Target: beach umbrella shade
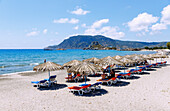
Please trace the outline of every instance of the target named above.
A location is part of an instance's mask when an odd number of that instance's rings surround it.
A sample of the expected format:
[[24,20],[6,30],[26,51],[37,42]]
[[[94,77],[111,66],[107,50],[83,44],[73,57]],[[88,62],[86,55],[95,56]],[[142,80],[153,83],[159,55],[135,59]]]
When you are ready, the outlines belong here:
[[113,57],[112,58],[117,60],[122,58],[122,56],[117,55]]
[[126,64],[130,63],[128,64],[135,63],[135,61],[127,58],[126,57],[122,57],[122,58],[118,60],[124,63],[124,74],[125,72],[125,64]]
[[97,72],[102,71],[101,67],[97,66],[98,65],[91,64],[87,62],[83,62],[75,66],[72,66],[72,67],[68,69],[68,71],[75,72],[83,73],[84,72],[87,74],[93,74]]
[[[122,66],[125,65],[121,62],[117,60],[112,58],[113,57],[108,56],[108,57],[103,58],[101,62],[100,63],[102,66],[107,65],[107,66],[110,65],[118,65]],[[110,74],[110,69],[109,72]]]
[[68,62],[62,65],[65,67],[70,67],[75,66],[81,63],[81,61],[77,60],[73,60]]
[[135,61],[135,65],[135,66],[137,70],[137,65],[136,64],[138,61],[142,61],[146,60],[146,59],[138,55],[135,55],[129,58],[130,59],[134,61]]
[[50,71],[53,71],[63,69],[63,66],[60,65],[52,62],[47,62],[42,64],[41,64],[34,67],[33,70],[36,71],[43,71],[41,72],[48,71],[49,73],[49,78],[50,76]]
[[[73,66],[67,70],[71,72],[76,72],[81,74],[85,74],[83,73],[88,74],[93,74],[97,72],[102,71],[102,68],[96,65],[88,63],[89,62],[82,62],[81,64],[74,66]],[[85,84],[86,82],[86,76],[85,78]]]
[[125,57],[123,57],[120,59],[118,60],[124,63],[124,64],[131,63],[135,63],[135,61]]
[[148,60],[154,60],[152,56],[147,55],[143,55],[142,57]]
[[144,61],[146,59],[138,55],[136,55],[129,58],[130,59],[136,61]]
[[83,62],[87,62],[96,64],[100,63],[101,60],[97,58],[93,57],[94,58],[91,58],[83,60]]
[[103,60],[99,63],[101,64],[104,65],[114,65],[112,64],[119,65],[124,65],[121,61],[114,59],[111,57],[110,56],[100,59]]
[[132,55],[126,55],[122,57],[128,58],[132,57]]

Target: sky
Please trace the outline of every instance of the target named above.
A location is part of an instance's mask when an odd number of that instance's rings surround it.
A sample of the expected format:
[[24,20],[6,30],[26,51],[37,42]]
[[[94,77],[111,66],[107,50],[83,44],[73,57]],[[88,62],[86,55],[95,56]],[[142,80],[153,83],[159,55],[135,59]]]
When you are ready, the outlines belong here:
[[170,41],[170,0],[0,0],[0,49],[40,49],[46,47],[50,45],[56,45],[60,43],[65,39],[71,36],[78,35],[103,35],[110,38],[115,39],[133,41],[144,41],[149,42],[156,41]]

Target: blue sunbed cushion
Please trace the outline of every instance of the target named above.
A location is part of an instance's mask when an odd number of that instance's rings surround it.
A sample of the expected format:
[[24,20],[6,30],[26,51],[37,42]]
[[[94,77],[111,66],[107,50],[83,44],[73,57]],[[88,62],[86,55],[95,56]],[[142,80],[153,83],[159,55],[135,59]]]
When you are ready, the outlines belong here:
[[56,78],[56,75],[52,75],[54,76],[50,76],[50,78]]
[[81,86],[85,86],[90,84],[80,84],[82,85],[78,85]]
[[42,80],[40,81],[32,81],[31,83],[37,84],[40,83],[44,83],[48,80]]
[[121,73],[118,74],[127,74],[129,73],[125,73],[121,72]]
[[92,84],[94,85],[99,85],[103,83],[101,82],[97,82],[97,83]]

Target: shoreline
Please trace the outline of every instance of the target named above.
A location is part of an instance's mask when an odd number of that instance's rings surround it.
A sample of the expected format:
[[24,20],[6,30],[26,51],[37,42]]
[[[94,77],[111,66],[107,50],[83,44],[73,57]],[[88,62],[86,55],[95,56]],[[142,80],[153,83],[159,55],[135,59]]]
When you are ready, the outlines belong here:
[[[147,111],[159,111],[161,110],[166,111],[170,111],[170,103],[169,99],[170,95],[170,84],[169,80],[170,76],[169,74],[170,70],[170,58],[167,58],[167,65],[160,68],[156,68],[152,71],[147,71],[143,74],[135,74],[135,77],[132,79],[121,79],[121,82],[116,85],[110,86],[101,85],[102,90],[97,90],[91,94],[89,94],[82,96],[78,96],[70,93],[67,87],[72,86],[77,86],[85,82],[74,83],[65,81],[65,77],[67,77],[67,71],[63,70],[55,71],[51,72],[51,75],[57,75],[57,83],[56,87],[53,87],[49,89],[43,88],[45,89],[38,89],[32,86],[31,81],[35,81],[44,79],[49,77],[47,72],[40,72],[33,74],[29,73],[23,74],[17,74],[8,76],[0,77],[0,86],[1,84],[0,91],[1,89],[0,96],[0,110],[18,111],[29,110],[43,110],[41,111],[52,110],[64,111],[73,110],[80,110],[85,111],[90,110],[94,111],[95,110],[101,110],[106,111],[110,110],[115,111],[121,110],[122,111],[134,111],[138,110]],[[91,80],[86,82],[92,84],[102,77],[87,77]]]

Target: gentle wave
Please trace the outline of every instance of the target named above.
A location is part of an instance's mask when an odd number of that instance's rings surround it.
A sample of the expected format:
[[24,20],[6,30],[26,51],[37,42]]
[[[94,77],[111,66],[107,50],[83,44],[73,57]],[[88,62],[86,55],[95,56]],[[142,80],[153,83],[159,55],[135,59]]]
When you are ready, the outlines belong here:
[[35,65],[39,65],[39,63],[31,63],[28,65],[32,66]]
[[39,63],[29,63],[31,64],[26,64],[14,65],[4,65],[0,66],[0,68],[15,67],[19,67],[26,66],[30,65],[29,66],[39,65]]
[[0,68],[2,68],[13,67],[17,67],[26,66],[28,65],[22,64],[20,65],[8,65],[4,66],[6,65],[0,66]]

